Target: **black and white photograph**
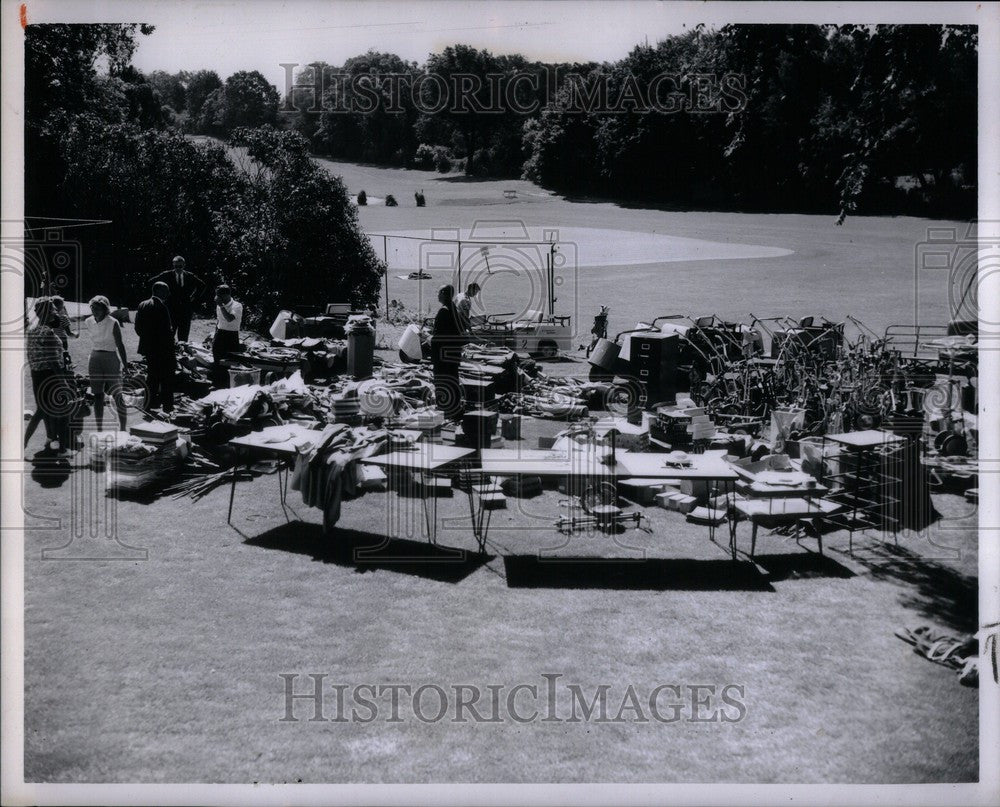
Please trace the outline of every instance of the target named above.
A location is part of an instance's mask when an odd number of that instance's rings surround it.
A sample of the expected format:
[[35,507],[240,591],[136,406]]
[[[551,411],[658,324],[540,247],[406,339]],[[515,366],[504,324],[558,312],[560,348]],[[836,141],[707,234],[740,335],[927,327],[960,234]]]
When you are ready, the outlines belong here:
[[1000,417],[1000,3],[707,3],[581,0],[468,2],[3,0],[2,366],[3,804],[754,804],[996,804],[1000,799]]

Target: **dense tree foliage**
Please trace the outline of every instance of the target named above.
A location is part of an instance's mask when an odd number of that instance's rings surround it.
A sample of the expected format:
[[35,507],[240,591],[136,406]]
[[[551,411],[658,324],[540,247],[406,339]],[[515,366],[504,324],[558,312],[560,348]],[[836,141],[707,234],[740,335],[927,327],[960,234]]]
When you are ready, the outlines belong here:
[[[84,298],[99,291],[132,306],[149,294],[149,277],[169,266],[172,255],[184,254],[190,268],[210,283],[229,282],[247,307],[247,325],[269,321],[280,306],[341,300],[365,307],[376,302],[383,267],[360,228],[343,182],[324,173],[309,156],[308,143],[298,134],[273,128],[279,94],[259,73],[239,73],[211,91],[213,73],[141,76],[129,63],[138,33],[148,32],[137,26],[28,26],[29,84],[25,131],[26,215],[32,223],[40,218],[107,219],[111,224],[72,230],[83,246],[82,289],[68,289]],[[221,95],[220,121],[232,138],[230,144],[196,141],[165,122],[163,108],[185,107],[188,114],[202,92],[201,116],[215,94]]]
[[[337,68],[323,62],[306,68],[297,78],[300,88],[323,75],[367,76],[371,86],[327,88],[320,105],[304,103],[306,90],[294,89],[285,101],[295,128],[307,136],[316,151],[340,158],[450,170],[461,166],[469,174],[526,177],[563,192],[590,193],[680,205],[739,209],[839,213],[903,213],[968,217],[975,215],[977,56],[974,26],[906,26],[729,25],[715,32],[701,27],[634,50],[618,63],[542,64],[456,44],[430,56],[420,69],[389,54],[369,53]],[[403,74],[416,93],[400,93],[395,108],[390,103],[389,73]],[[359,95],[381,98],[374,111],[353,103]],[[451,95],[451,104],[434,109],[443,86]],[[497,108],[497,88],[514,87],[503,95]]]
[[691,81],[710,75],[724,90],[727,73],[738,78],[728,100],[743,100],[729,110],[724,91],[720,103],[707,114],[620,110],[577,112],[565,85],[551,107],[525,125],[526,176],[554,188],[615,194],[682,204],[701,203],[744,209],[841,213],[912,213],[969,217],[975,215],[977,58],[974,27],[900,26],[731,25],[713,33],[700,29],[650,47],[636,48],[623,62],[600,66],[585,77],[590,88],[606,81],[611,98],[621,98],[625,80],[636,75],[640,89],[661,73],[682,75],[680,98],[692,102]]
[[[243,209],[250,214],[246,222],[232,216],[219,236],[225,241],[236,241],[239,248],[228,257],[229,270],[241,289],[263,280],[262,292],[270,295],[271,307],[321,304],[324,300],[350,302],[356,307],[370,306],[377,300],[384,268],[358,224],[356,211],[340,178],[328,175],[312,158],[306,140],[299,134],[266,127],[236,130],[231,144],[247,151],[246,175],[253,204]],[[264,256],[259,247],[261,240],[267,244],[266,259],[268,272],[258,273],[253,270]],[[256,233],[245,245],[246,232]]]
[[[417,115],[410,93],[405,91],[403,85],[418,75],[417,66],[394,55],[370,51],[363,55],[349,59],[337,70],[323,64],[321,73],[307,74],[306,78],[312,82],[319,78],[322,83],[321,108],[313,143],[319,151],[341,159],[405,166],[412,158],[418,145],[414,129]],[[395,76],[399,79],[385,80],[385,76]]]

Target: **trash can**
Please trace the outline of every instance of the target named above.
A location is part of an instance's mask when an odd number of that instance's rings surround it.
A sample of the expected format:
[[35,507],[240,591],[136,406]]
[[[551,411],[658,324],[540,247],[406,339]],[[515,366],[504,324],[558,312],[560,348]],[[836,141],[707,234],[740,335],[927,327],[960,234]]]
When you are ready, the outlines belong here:
[[501,415],[501,433],[503,438],[509,440],[519,440],[521,437],[521,416],[515,414]]
[[355,380],[363,379],[371,377],[373,373],[375,337],[374,329],[365,322],[349,322],[346,329],[348,345],[347,354],[347,372]]
[[613,374],[616,366],[616,360],[618,359],[621,349],[621,345],[603,338],[599,338],[593,350],[589,359],[589,363],[593,366],[609,372]]
[[410,323],[404,331],[398,343],[399,349],[409,358],[419,362],[422,358],[422,346],[419,326],[414,323]]

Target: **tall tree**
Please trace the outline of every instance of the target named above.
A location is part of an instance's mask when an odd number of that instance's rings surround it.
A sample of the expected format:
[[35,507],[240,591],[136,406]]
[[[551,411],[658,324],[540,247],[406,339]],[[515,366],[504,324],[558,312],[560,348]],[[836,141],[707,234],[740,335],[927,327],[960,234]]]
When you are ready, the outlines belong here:
[[186,108],[189,115],[192,119],[199,114],[206,99],[212,92],[223,87],[223,82],[215,71],[207,70],[199,70],[189,73],[183,70],[180,75],[185,87],[186,101]]
[[415,129],[417,114],[412,95],[413,84],[419,74],[416,63],[406,62],[394,54],[369,51],[362,55],[348,59],[341,68],[328,70],[316,140],[326,153],[342,158],[403,165],[412,157],[417,145]]
[[[75,116],[87,111],[109,121],[127,121],[132,114],[148,111],[137,96],[130,99],[130,91],[122,77],[137,46],[137,36],[152,34],[154,27],[140,24],[99,24],[95,25],[33,24],[25,29],[25,211],[31,215],[57,215],[62,203],[61,181],[66,169],[59,143]],[[128,79],[141,81],[132,73]]]
[[495,123],[498,106],[502,110],[503,99],[496,97],[496,82],[491,83],[490,76],[500,74],[500,64],[490,52],[465,45],[448,46],[440,54],[431,54],[425,65],[425,72],[435,78],[423,81],[421,85],[423,108],[450,124],[461,134],[466,154],[466,174],[474,174],[474,160],[485,134]]
[[224,86],[225,106],[224,121],[227,132],[240,127],[253,127],[276,124],[280,97],[276,88],[258,71],[240,71],[227,78]]
[[146,79],[153,87],[158,94],[162,103],[178,113],[186,111],[187,106],[187,99],[186,90],[180,73],[172,74],[162,70],[154,70],[147,75]]

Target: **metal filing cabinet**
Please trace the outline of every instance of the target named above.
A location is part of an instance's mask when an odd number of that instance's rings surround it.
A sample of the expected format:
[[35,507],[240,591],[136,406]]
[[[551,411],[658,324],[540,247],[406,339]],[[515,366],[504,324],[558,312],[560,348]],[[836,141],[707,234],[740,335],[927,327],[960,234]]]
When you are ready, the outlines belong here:
[[639,402],[642,409],[648,409],[659,403],[674,403],[676,399],[676,377],[679,360],[679,336],[675,334],[666,334],[652,332],[631,335],[630,360],[632,375],[639,385]]

